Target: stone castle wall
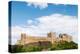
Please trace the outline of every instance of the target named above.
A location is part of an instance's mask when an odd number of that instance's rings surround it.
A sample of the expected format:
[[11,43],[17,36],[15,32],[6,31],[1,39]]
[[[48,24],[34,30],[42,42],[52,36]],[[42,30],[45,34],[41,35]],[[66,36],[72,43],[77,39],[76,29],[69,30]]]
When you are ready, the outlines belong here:
[[72,37],[70,35],[64,34],[59,35],[59,37],[56,37],[56,34],[52,32],[51,32],[47,34],[47,37],[37,37],[29,36],[24,33],[21,34],[21,39],[17,41],[16,45],[17,44],[22,45],[33,43],[44,42],[51,42],[53,44],[56,42],[63,41],[67,41],[68,42],[72,41]]

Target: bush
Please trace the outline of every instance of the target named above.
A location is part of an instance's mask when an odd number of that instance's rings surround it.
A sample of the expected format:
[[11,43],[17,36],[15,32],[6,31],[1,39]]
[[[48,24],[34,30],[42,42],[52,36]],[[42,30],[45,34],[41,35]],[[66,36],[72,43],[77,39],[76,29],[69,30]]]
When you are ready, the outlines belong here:
[[42,48],[38,46],[28,45],[30,46],[25,46],[24,45],[23,50],[27,52],[36,51],[41,51]]
[[53,44],[51,44],[51,43],[45,46],[41,45],[42,46],[38,45],[10,45],[11,49],[12,54],[13,53],[22,52],[32,52],[33,50],[33,52],[37,51],[50,50],[59,50],[72,49],[77,49],[78,48],[78,44],[72,41],[73,42],[69,42],[63,41],[64,42],[60,42]]
[[69,42],[63,41],[64,42],[60,42],[55,45],[56,46],[52,45],[51,50],[59,50],[72,49],[77,49],[78,47],[78,46],[75,42],[71,41],[73,42]]

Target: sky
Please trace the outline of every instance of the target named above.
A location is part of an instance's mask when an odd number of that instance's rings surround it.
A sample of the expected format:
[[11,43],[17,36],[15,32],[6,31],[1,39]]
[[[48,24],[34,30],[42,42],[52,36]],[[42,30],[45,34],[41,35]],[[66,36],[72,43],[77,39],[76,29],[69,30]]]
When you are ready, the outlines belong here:
[[47,36],[46,34],[49,32],[56,32],[57,36],[61,33],[66,33],[72,36],[73,37],[73,41],[77,42],[78,41],[77,38],[78,40],[77,36],[78,30],[78,25],[77,21],[78,17],[77,14],[78,16],[78,12],[77,8],[78,9],[77,5],[73,5],[61,4],[47,3],[31,2],[26,2],[12,1],[11,4],[11,17],[12,33],[12,44],[15,44],[17,40],[21,39],[20,38],[20,34],[22,33],[26,33],[28,35],[36,36],[40,36],[44,37],[42,36]]

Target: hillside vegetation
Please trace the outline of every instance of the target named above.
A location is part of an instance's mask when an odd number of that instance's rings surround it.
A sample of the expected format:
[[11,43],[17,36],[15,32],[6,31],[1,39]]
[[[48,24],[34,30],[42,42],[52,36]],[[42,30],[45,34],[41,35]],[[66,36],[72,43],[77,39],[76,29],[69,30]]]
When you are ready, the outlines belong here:
[[76,44],[76,43],[72,41],[71,42],[61,41],[63,42],[59,42],[54,44],[49,43],[48,45],[35,45],[31,44],[27,45],[9,45],[9,52],[15,53],[20,52],[29,52],[42,51],[47,51],[60,50],[73,49],[77,49],[78,48],[78,44]]

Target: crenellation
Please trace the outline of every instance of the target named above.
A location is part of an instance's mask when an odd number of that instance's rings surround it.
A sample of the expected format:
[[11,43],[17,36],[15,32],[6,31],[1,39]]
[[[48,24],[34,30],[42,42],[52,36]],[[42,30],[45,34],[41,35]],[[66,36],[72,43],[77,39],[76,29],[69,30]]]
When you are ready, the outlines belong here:
[[59,34],[59,37],[56,37],[56,33],[55,32],[51,32],[47,34],[47,37],[41,37],[37,36],[39,37],[29,36],[25,34],[27,33],[21,33],[21,39],[17,41],[16,45],[17,44],[19,44],[23,45],[36,42],[44,42],[42,41],[51,42],[53,44],[60,41],[64,41],[71,42],[72,40],[72,36],[71,36],[67,34]]

